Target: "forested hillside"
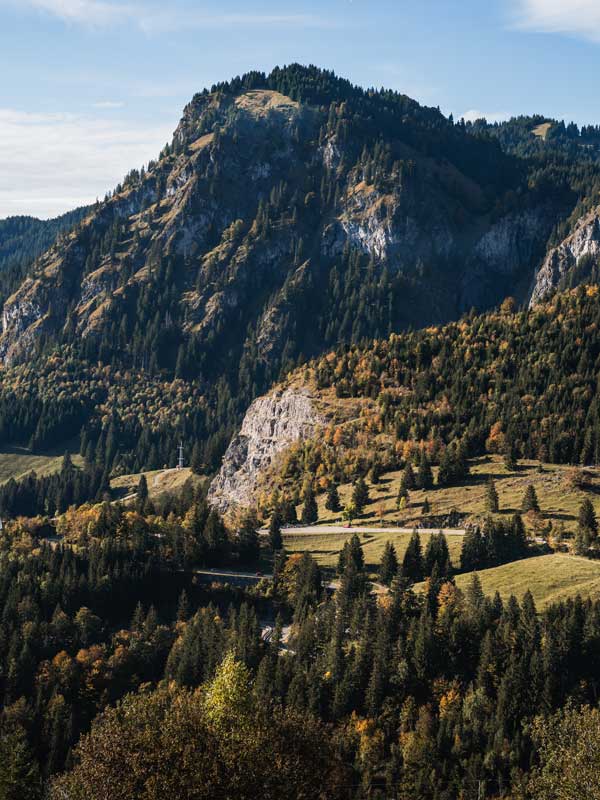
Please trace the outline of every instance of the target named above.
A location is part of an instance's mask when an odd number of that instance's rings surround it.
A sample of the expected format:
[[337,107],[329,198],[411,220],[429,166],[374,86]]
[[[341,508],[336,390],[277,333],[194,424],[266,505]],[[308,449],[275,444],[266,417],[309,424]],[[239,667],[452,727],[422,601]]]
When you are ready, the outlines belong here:
[[33,217],[17,216],[0,220],[0,302],[4,302],[11,292],[16,289],[35,260],[51,246],[60,234],[69,230],[83,218],[88,209],[80,208],[50,220],[41,220]]
[[[159,467],[171,461],[176,439],[184,435],[196,464],[213,471],[250,402],[299,363],[335,347],[455,319],[468,309],[495,306],[509,294],[525,301],[548,246],[596,197],[597,166],[593,157],[546,145],[527,151],[511,145],[487,127],[458,124],[396,92],[362,90],[329,72],[295,65],[266,74],[251,73],[197,94],[186,108],[172,141],[148,168],[132,171],[118,188],[40,258],[4,305],[0,338],[5,413],[18,396],[17,425],[2,425],[2,442],[44,448],[85,432],[83,449],[109,471]],[[132,420],[118,411],[98,414],[96,394],[88,388],[91,373],[106,387],[112,381],[175,386],[201,400],[181,413],[162,413],[160,425],[140,435]],[[585,224],[579,240],[553,259],[538,290],[541,297],[560,280],[563,286],[595,276],[597,224],[594,216]],[[64,395],[40,378],[63,366],[69,377]],[[98,441],[113,430],[109,447]]]
[[[220,474],[229,476],[225,486],[220,477],[214,483],[214,499],[223,508],[235,501],[237,483],[247,485],[249,471],[263,494],[276,489],[296,490],[306,480],[317,480],[317,489],[325,490],[329,482],[350,482],[369,473],[403,469],[409,461],[416,471],[424,458],[427,468],[438,465],[438,485],[458,485],[466,475],[468,459],[488,453],[500,453],[510,465],[520,458],[560,464],[591,465],[600,461],[598,386],[600,306],[598,287],[593,285],[556,295],[553,300],[530,311],[517,312],[509,298],[498,312],[464,316],[460,321],[358,345],[341,347],[293,373],[272,395],[277,398],[286,386],[294,393],[305,393],[322,422],[312,437],[298,437],[260,473],[261,464],[245,460],[242,454],[273,450],[266,435],[265,442],[233,442]],[[250,432],[260,428],[251,408],[243,427]],[[274,416],[288,413],[275,404]]]

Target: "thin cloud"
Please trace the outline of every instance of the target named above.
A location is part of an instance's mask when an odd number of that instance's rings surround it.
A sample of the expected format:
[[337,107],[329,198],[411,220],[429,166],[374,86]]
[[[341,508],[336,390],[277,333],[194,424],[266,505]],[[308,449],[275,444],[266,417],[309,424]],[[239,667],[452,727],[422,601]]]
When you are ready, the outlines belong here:
[[130,122],[109,116],[79,115],[69,113],[33,114],[0,107],[0,218],[16,214],[31,214],[45,218],[54,216],[77,206],[90,203],[114,187],[132,167],[138,167],[157,156],[165,142],[171,138],[172,125],[162,124],[150,126],[142,122]]
[[31,9],[50,14],[66,22],[90,25],[108,25],[119,21],[123,21],[135,14],[135,9],[133,5],[115,2],[104,2],[104,0],[18,0],[18,3],[13,0],[13,6],[18,4],[19,8],[27,7]]
[[26,8],[50,14],[67,23],[74,23],[89,26],[106,26],[126,22],[149,34],[173,32],[189,29],[260,26],[270,26],[306,28],[331,28],[337,25],[331,21],[314,14],[269,14],[235,13],[208,14],[184,8],[172,2],[166,12],[161,4],[150,4],[146,2],[107,2],[103,0],[0,0],[0,4],[10,4],[22,10]]
[[124,107],[125,103],[121,101],[110,101],[101,101],[93,103],[91,107],[101,110],[105,110],[120,109]]
[[593,41],[600,42],[600,3],[596,0],[517,0],[514,12],[514,25],[521,30],[545,33],[566,34]]

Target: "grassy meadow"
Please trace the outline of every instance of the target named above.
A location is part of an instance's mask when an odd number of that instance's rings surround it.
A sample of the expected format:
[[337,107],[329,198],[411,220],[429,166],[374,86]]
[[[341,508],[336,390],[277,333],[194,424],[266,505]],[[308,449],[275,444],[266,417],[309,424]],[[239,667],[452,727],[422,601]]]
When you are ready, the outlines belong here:
[[[487,479],[493,477],[499,497],[500,509],[499,516],[507,517],[520,510],[524,492],[528,484],[534,484],[544,518],[555,523],[562,522],[567,532],[575,530],[578,510],[584,496],[590,498],[600,519],[600,468],[586,468],[587,484],[584,490],[573,488],[567,479],[573,469],[560,465],[545,464],[540,468],[539,462],[521,461],[516,471],[508,471],[499,456],[486,456],[470,461],[471,475],[464,485],[446,488],[434,488],[426,492],[415,490],[410,492],[408,508],[398,512],[396,505],[402,475],[400,471],[384,474],[377,485],[370,485],[371,502],[366,506],[361,516],[354,521],[355,525],[382,525],[398,524],[402,527],[411,527],[421,520],[423,504],[426,496],[430,505],[430,516],[446,516],[454,509],[467,515],[467,521],[486,514],[485,500]],[[328,511],[325,507],[326,496],[322,494],[318,497],[319,523],[338,523],[341,515]],[[349,483],[338,488],[342,505],[350,501],[352,487]]]

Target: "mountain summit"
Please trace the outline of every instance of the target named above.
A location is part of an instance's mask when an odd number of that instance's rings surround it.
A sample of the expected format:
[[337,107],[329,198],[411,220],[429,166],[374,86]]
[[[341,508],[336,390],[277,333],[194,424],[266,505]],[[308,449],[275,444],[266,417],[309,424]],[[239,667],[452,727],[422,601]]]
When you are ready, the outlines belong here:
[[[466,309],[492,307],[509,294],[524,302],[547,293],[566,271],[545,269],[540,289],[534,276],[547,255],[552,233],[572,234],[568,222],[588,186],[579,173],[577,190],[566,180],[567,168],[560,155],[523,157],[504,146],[493,130],[457,123],[397,92],[360,89],[326,71],[294,65],[265,74],[253,72],[199,93],[189,103],[169,145],[146,169],[132,171],[120,186],[34,263],[3,304],[0,360],[8,367],[59,347],[84,361],[197,381],[205,394],[225,385],[239,410],[296,363],[336,345],[453,319]],[[569,249],[568,272],[585,249]]]

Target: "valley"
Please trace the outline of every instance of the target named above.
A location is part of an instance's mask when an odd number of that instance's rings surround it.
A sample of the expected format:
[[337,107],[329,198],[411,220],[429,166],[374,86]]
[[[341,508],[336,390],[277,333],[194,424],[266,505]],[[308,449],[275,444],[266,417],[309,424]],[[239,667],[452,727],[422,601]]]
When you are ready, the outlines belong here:
[[600,129],[533,114],[499,122],[456,119],[394,90],[361,88],[327,70],[293,64],[265,73],[254,71],[197,91],[185,107],[172,138],[145,167],[134,169],[101,200],[52,221],[19,216],[0,224],[0,799],[97,800],[312,798],[323,800],[549,800],[536,785],[544,760],[543,731],[592,719],[600,689]]

